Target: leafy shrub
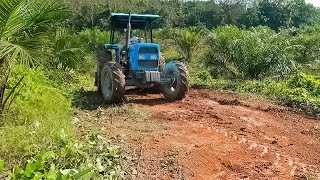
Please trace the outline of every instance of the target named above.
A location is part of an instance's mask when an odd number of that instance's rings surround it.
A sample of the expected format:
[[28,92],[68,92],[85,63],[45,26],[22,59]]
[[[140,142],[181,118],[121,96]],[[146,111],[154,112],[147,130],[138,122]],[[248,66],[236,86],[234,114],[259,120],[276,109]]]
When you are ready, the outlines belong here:
[[191,83],[194,85],[204,85],[210,83],[212,80],[212,75],[211,77],[210,72],[204,70],[202,71],[198,71],[193,74],[191,74]]
[[311,75],[308,75],[304,73],[297,73],[296,75],[291,78],[288,82],[289,88],[301,88],[306,90],[313,96],[320,96],[320,82],[319,77]]
[[52,33],[51,32],[50,38],[53,44],[54,44],[52,48],[51,55],[48,60],[49,61],[44,61],[46,62],[46,66],[51,68],[70,69],[79,69],[84,62],[85,60],[85,50],[83,44],[83,42],[78,41],[76,37],[77,37],[77,35],[69,29],[60,27]]
[[[61,146],[57,149],[53,151],[44,151],[40,153],[21,166],[16,165],[12,170],[5,173],[5,176],[9,179],[50,179],[54,180],[75,179],[116,179],[120,173],[121,168],[118,160],[118,156],[113,149],[109,148],[102,137],[97,135],[92,135],[87,137],[87,143],[80,143],[68,138],[62,131],[60,135]],[[0,170],[4,171],[4,166],[0,164]]]
[[295,67],[292,57],[289,53],[290,46],[290,42],[285,35],[275,32],[269,28],[260,26],[249,30],[242,30],[236,27],[230,26],[224,26],[212,31],[208,41],[210,48],[204,58],[205,63],[209,66],[214,77],[221,77],[248,79],[263,79],[264,77],[273,76],[283,77],[288,76]]
[[205,81],[206,78],[193,80],[192,83],[195,86],[206,86],[214,89],[221,90],[229,90],[237,92],[246,93],[250,93],[267,97],[271,98],[277,101],[305,112],[316,115],[316,116],[320,116],[320,81],[318,76],[309,75],[304,73],[297,73],[296,75],[292,76],[289,80],[283,81],[261,80],[263,81],[251,80],[238,80],[212,79]]
[[294,54],[295,60],[296,61],[304,65],[306,64],[309,65],[320,64],[318,63],[320,55],[320,25],[316,25],[314,26],[306,26],[296,29],[289,31],[291,35],[292,35],[291,40],[292,45],[296,47],[292,53]]
[[290,79],[287,83],[288,87],[285,98],[287,99],[289,104],[296,107],[308,112],[313,113],[320,115],[320,81],[318,76],[309,75],[304,73],[298,73]]
[[209,85],[213,80],[213,79],[209,71],[206,67],[203,67],[201,63],[191,63],[188,65],[188,69],[190,74],[190,78],[191,84],[195,86],[199,85],[201,86],[205,85]]
[[[90,54],[90,52],[94,52],[98,47],[103,45],[104,44],[109,43],[110,37],[110,33],[106,31],[102,31],[98,29],[88,29],[81,31],[78,35],[78,40],[87,48],[85,48]],[[117,42],[116,40],[115,42]]]
[[207,33],[209,30],[202,26],[194,26],[196,27],[180,28],[167,28],[156,30],[154,34],[154,38],[155,42],[161,44],[161,50],[164,55],[166,59],[183,59],[190,63],[192,61],[199,57],[199,54],[202,54],[202,49],[205,49],[204,44],[206,37]]
[[173,35],[174,29],[170,28],[162,28],[164,29],[160,29],[154,30],[153,36],[153,41],[159,44],[160,44],[161,50],[161,52],[165,58],[170,60],[172,59],[176,59],[180,58],[181,55],[180,54],[177,50],[176,44],[175,43],[173,39]]
[[47,77],[48,75],[49,79],[55,83],[52,84],[55,88],[60,89],[64,96],[68,97],[70,100],[73,96],[73,95],[76,91],[83,90],[91,90],[95,88],[94,83],[94,76],[93,76],[89,73],[85,73],[85,74],[77,72],[72,70],[54,69],[49,69],[45,71]]
[[202,36],[204,36],[205,32],[205,28],[203,27],[188,27],[190,28],[181,29],[177,29],[173,30],[172,37],[171,37],[174,41],[175,46],[177,51],[182,55],[182,58],[184,58],[188,60],[189,61],[191,61],[196,50],[199,50],[200,46],[201,45],[203,40]]
[[[102,31],[98,29],[86,29],[80,32],[74,37],[76,41],[82,45],[84,49],[84,61],[80,64],[78,64],[78,65],[77,73],[88,74],[93,77],[96,69],[97,60],[96,59],[96,53],[97,51],[102,49],[103,48],[103,44],[109,43],[110,39],[110,33],[107,31]],[[117,40],[114,41],[117,42]]]

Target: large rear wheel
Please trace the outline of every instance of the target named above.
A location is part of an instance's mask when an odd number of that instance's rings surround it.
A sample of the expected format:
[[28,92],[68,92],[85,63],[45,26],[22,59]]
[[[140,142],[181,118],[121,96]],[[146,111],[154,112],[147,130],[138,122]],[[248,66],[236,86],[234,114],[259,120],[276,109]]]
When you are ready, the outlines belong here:
[[101,91],[104,98],[107,103],[119,103],[124,101],[126,99],[124,98],[125,92],[125,76],[122,71],[122,66],[118,63],[111,61],[105,63],[101,71]]
[[170,79],[170,82],[162,86],[162,92],[165,98],[171,100],[182,100],[186,95],[188,91],[189,87],[189,74],[187,69],[184,63],[177,61],[173,61],[166,64],[165,65],[163,69],[163,74],[164,78],[169,79]]

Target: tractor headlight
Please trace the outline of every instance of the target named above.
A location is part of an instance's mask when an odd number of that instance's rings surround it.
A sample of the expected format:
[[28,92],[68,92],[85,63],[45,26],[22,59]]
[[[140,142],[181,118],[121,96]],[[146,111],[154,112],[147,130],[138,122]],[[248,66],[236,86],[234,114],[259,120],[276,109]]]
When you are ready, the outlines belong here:
[[145,60],[146,58],[146,56],[144,55],[139,55],[139,60]]
[[156,55],[151,55],[150,59],[151,57],[151,60],[158,60],[158,56]]

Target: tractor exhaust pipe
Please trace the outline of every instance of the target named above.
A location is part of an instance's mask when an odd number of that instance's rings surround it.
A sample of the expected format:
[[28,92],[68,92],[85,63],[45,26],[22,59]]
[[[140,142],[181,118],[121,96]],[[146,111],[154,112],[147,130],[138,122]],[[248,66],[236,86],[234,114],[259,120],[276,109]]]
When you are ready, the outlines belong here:
[[126,43],[126,47],[129,48],[130,41],[131,31],[131,13],[129,13],[129,18],[127,26],[127,36]]

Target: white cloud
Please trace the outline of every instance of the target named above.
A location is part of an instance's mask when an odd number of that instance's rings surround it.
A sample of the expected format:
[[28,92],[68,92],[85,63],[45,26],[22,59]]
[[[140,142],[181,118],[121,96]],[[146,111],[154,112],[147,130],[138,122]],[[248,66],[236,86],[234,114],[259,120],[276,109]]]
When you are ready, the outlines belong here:
[[306,1],[312,4],[317,7],[320,7],[320,0],[308,0]]

